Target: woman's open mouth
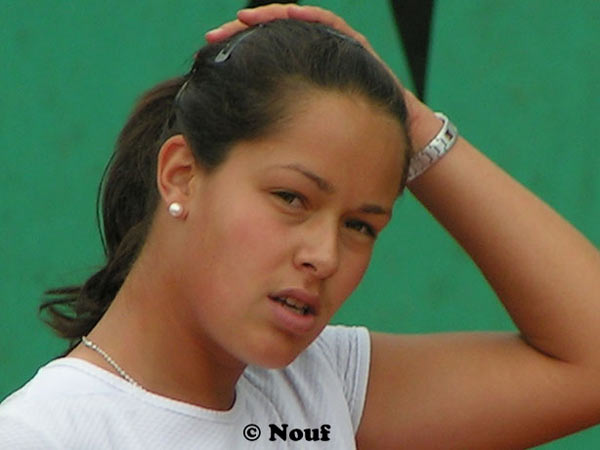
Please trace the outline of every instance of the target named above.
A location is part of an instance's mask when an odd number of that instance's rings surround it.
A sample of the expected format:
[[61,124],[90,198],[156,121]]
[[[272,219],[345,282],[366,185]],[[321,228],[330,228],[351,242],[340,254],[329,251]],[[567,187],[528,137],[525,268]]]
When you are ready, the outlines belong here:
[[272,308],[273,318],[278,327],[286,330],[294,334],[301,335],[312,331],[317,324],[317,319],[320,303],[318,295],[312,293],[302,289],[291,288],[272,293],[268,295]]
[[286,307],[290,309],[296,313],[302,315],[315,314],[311,307],[303,303],[298,300],[291,297],[285,297],[271,296],[270,298],[274,301],[280,303]]

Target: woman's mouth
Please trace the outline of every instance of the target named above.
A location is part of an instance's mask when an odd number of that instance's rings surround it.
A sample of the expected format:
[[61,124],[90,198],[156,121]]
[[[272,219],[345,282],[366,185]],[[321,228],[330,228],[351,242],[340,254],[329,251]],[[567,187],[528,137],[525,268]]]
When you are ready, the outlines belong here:
[[303,289],[299,289],[291,288],[272,293],[268,297],[271,301],[271,309],[274,320],[278,327],[297,335],[303,335],[314,330],[317,325],[317,319],[319,312],[320,305],[319,296]]
[[272,296],[271,299],[283,305],[298,314],[302,315],[315,314],[311,307],[292,297],[284,297]]

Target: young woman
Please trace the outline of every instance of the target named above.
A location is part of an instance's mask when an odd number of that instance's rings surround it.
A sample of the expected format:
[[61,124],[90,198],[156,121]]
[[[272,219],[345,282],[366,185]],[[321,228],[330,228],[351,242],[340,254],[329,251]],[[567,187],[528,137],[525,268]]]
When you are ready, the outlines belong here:
[[[594,387],[600,371],[600,353],[596,344],[600,328],[600,253],[577,231],[465,141],[446,118],[435,114],[402,88],[362,38],[335,15],[317,8],[277,5],[240,12],[238,19],[206,35],[210,44],[199,51],[189,75],[160,84],[144,96],[123,129],[104,184],[102,212],[108,263],[81,287],[57,290],[44,307],[54,328],[73,343],[68,355],[50,363],[0,407],[0,441],[14,447],[75,448],[111,446],[121,448],[402,448],[524,448],[582,428],[600,420],[600,395]],[[359,282],[368,265],[375,238],[390,219],[395,198],[407,186],[467,251],[484,273],[518,327],[520,335],[493,333],[399,336],[368,333],[365,329],[327,326],[329,320]]]

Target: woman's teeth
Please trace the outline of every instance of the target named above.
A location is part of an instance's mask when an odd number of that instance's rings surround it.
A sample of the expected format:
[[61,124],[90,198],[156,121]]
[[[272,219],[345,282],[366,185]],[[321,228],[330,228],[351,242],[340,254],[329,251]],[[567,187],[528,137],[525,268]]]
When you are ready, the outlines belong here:
[[310,313],[310,308],[302,303],[292,298],[280,297],[273,297],[274,300],[282,304],[290,309],[295,312],[302,315],[306,315]]

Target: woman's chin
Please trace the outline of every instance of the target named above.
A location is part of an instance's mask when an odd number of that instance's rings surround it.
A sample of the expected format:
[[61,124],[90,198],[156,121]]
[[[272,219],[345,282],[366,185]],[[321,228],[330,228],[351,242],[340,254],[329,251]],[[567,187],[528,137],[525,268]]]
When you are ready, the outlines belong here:
[[321,330],[317,330],[313,333],[307,334],[300,336],[289,333],[273,327],[266,327],[257,332],[249,332],[244,335],[243,347],[238,349],[237,355],[239,360],[248,365],[256,366],[268,369],[280,369],[286,367],[296,359],[314,340],[318,335]]
[[258,352],[246,360],[247,364],[249,365],[261,367],[267,369],[280,369],[285,367],[292,363],[301,352],[301,350],[291,350],[283,351],[283,349],[269,349]]
[[287,342],[284,340],[279,340],[277,346],[272,343],[255,347],[253,351],[247,353],[244,359],[248,365],[256,366],[268,369],[280,369],[286,367],[296,359],[301,352],[305,349],[307,345],[301,345],[297,342]]

